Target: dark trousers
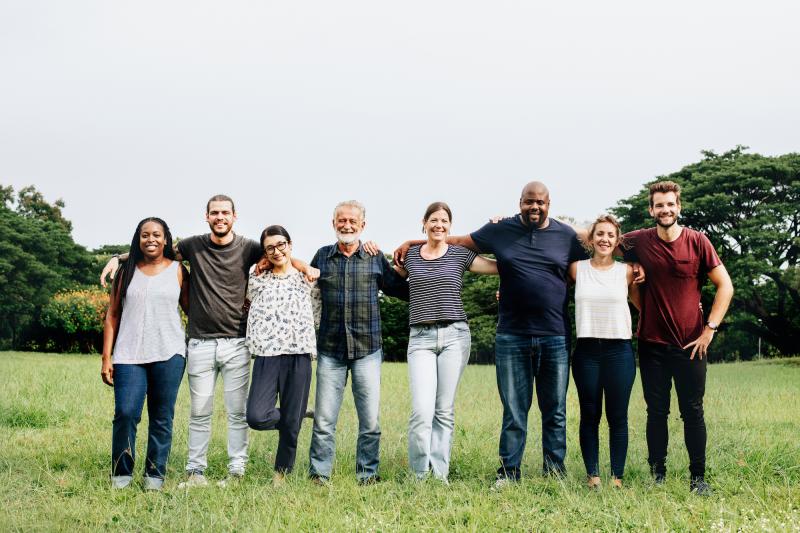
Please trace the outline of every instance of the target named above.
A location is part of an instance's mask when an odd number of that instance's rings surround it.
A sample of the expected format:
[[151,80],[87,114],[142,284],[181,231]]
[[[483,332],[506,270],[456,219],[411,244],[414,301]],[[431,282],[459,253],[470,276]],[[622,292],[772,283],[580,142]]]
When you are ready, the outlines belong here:
[[647,438],[649,455],[648,460],[652,473],[665,476],[668,439],[668,418],[670,406],[672,380],[674,379],[680,413],[684,423],[684,438],[690,461],[690,473],[693,478],[703,478],[705,473],[705,450],[707,438],[703,406],[707,366],[706,359],[695,358],[690,360],[690,350],[684,350],[676,346],[639,341],[639,360],[643,391],[647,407]]
[[137,429],[146,397],[149,421],[145,471],[145,476],[164,479],[172,441],[174,408],[186,361],[183,356],[176,354],[170,360],[144,364],[114,364],[114,383],[115,411],[112,429],[112,476],[132,476],[134,466]]
[[[279,442],[275,462],[275,470],[286,473],[292,471],[295,461],[298,436],[306,410],[311,379],[311,360],[309,354],[297,355],[292,354],[256,358],[253,366],[249,396],[247,404],[247,423],[254,430],[279,430]],[[279,397],[280,407],[275,406]]]
[[602,403],[605,396],[606,413],[609,429],[609,439],[611,474],[618,479],[623,477],[628,445],[628,409],[630,396],[636,373],[635,359],[630,339],[611,339],[579,338],[573,357],[572,370],[579,398],[581,415],[579,435],[582,455],[588,476],[599,476],[599,446],[598,431],[602,413]]

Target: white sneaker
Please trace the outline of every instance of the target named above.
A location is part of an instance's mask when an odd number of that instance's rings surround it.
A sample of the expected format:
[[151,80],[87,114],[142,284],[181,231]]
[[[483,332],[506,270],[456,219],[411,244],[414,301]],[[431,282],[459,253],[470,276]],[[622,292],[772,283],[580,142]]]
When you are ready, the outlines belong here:
[[202,473],[191,473],[185,481],[181,482],[178,486],[179,489],[186,489],[198,487],[205,487],[208,485],[208,481]]
[[223,479],[218,481],[217,484],[218,487],[228,487],[239,483],[243,479],[243,474],[239,473],[230,473]]
[[516,480],[506,477],[500,477],[495,481],[490,490],[495,491],[500,491],[504,490],[509,487],[514,483],[516,483]]
[[131,484],[133,477],[131,476],[111,476],[111,485],[113,489],[122,489],[127,488]]
[[151,491],[160,491],[162,488],[164,483],[164,479],[156,477],[145,476],[143,479],[143,489]]

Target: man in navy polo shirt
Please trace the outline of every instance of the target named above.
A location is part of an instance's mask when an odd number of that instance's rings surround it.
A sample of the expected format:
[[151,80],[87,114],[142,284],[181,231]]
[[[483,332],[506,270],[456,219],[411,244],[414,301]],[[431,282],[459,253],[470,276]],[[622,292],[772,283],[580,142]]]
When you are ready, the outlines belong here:
[[568,342],[570,331],[567,309],[567,268],[570,263],[588,257],[571,226],[548,217],[550,199],[547,187],[542,182],[530,182],[523,188],[519,204],[520,214],[497,222],[489,223],[470,235],[449,237],[446,242],[467,247],[477,252],[494,254],[497,260],[500,279],[500,307],[496,338],[496,372],[498,388],[504,411],[499,447],[500,462],[495,487],[499,489],[520,478],[520,467],[526,443],[528,413],[531,407],[534,381],[542,421],[543,470],[544,474],[560,474],[564,472],[564,459],[566,452],[566,394],[569,377]]

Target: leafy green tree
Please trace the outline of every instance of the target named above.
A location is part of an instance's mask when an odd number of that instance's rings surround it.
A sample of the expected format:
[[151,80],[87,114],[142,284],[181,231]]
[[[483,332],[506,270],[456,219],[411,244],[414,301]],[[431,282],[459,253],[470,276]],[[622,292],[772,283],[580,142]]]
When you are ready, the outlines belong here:
[[71,224],[63,218],[61,211],[64,202],[58,201],[51,205],[44,201],[41,195],[31,187],[22,188],[15,197],[13,188],[0,186],[0,214],[5,222],[0,226],[0,338],[15,348],[23,342],[24,333],[38,320],[40,310],[55,292],[62,289],[74,288],[93,282],[98,266],[86,249],[73,242],[71,235]]
[[[702,160],[653,181],[668,179],[679,183],[682,188],[682,224],[704,232],[715,246],[731,276],[736,291],[725,329],[711,346],[713,357],[752,357],[758,337],[763,339],[784,355],[800,354],[800,208],[800,154],[793,153],[775,157],[746,153],[746,147],[739,146],[722,154],[704,150]],[[654,225],[648,214],[648,183],[636,194],[619,202],[613,212],[620,218],[625,231]],[[713,287],[708,284],[704,289],[703,305],[708,311],[713,297]]]

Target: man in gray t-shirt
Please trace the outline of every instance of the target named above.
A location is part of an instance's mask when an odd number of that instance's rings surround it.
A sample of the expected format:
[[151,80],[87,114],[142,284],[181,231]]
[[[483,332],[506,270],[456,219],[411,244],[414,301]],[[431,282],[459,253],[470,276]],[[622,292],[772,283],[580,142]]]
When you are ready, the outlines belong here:
[[[206,467],[216,378],[221,373],[224,385],[224,399],[228,421],[228,477],[218,483],[222,486],[243,476],[248,456],[248,427],[245,414],[250,372],[250,355],[245,345],[247,313],[244,307],[249,270],[263,255],[262,244],[233,233],[232,229],[236,214],[233,199],[224,195],[216,195],[207,202],[206,220],[211,230],[209,234],[193,236],[179,241],[176,248],[179,260],[187,260],[190,264],[189,342],[187,352],[187,367],[191,405],[189,424],[187,472],[188,478],[179,487],[205,486],[207,482],[203,474]],[[113,257],[100,276],[103,283],[107,273],[116,271],[118,264]],[[308,269],[305,263],[296,260],[294,267],[304,272]]]

